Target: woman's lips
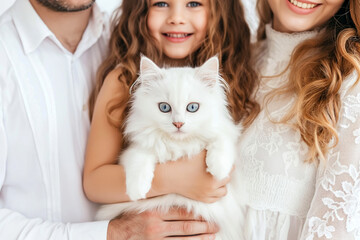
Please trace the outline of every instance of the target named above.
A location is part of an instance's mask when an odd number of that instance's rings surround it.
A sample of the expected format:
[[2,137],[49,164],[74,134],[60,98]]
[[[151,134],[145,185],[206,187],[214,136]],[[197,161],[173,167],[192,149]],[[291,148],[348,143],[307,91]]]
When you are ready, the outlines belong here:
[[290,9],[294,12],[298,14],[309,14],[315,11],[316,11],[317,7],[321,5],[316,3],[304,0],[301,1],[297,0],[287,0],[288,5]]

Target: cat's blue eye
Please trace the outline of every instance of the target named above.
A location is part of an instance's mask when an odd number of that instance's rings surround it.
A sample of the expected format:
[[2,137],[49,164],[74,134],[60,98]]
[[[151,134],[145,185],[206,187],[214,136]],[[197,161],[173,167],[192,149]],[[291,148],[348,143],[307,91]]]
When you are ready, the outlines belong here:
[[199,107],[199,103],[198,103],[192,102],[194,103],[189,103],[187,106],[187,111],[193,113],[197,111],[198,111]]
[[160,7],[168,7],[168,3],[164,2],[157,2],[153,4],[153,6]]
[[166,113],[171,111],[171,107],[168,103],[162,102],[160,104],[159,102],[159,107],[160,111]]
[[196,7],[201,6],[201,3],[194,1],[187,3],[187,7],[195,8]]

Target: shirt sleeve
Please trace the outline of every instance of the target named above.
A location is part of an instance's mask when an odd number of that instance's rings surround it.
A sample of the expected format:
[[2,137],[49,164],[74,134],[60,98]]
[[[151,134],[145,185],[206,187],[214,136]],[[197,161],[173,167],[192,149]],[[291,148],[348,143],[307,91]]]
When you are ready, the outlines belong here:
[[106,240],[108,221],[91,222],[83,223],[56,223],[48,221],[45,221],[39,218],[33,219],[29,219],[18,213],[7,209],[0,209],[0,239],[34,240],[80,240]]
[[301,239],[306,240],[329,239],[339,239],[356,240],[360,239],[360,88],[358,83],[349,93],[344,96],[342,103],[342,108],[338,127],[339,141],[335,148],[332,149],[328,155],[327,162],[324,166],[319,166],[316,184],[315,194],[304,226]]
[[[0,240],[10,240],[14,239],[21,240],[87,240],[105,240],[107,235],[108,221],[80,223],[55,223],[38,218],[34,219],[29,219],[17,212],[7,209],[2,208],[2,204],[0,200]],[[1,190],[6,176],[6,166],[8,154],[7,149],[7,137],[4,124],[4,112],[3,108],[4,106],[1,91],[4,91],[4,86],[0,75],[0,195],[5,193]],[[4,67],[1,63],[0,65]]]

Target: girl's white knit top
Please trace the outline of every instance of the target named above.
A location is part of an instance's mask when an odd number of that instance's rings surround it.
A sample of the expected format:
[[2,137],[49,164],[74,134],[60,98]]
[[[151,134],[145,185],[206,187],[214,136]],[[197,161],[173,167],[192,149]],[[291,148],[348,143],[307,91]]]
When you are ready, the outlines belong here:
[[[360,239],[360,82],[352,88],[358,77],[354,71],[344,82],[341,89],[341,109],[337,129],[339,137],[339,142],[326,156],[327,164],[316,165],[303,162],[307,157],[308,147],[301,138],[299,131],[294,129],[289,125],[274,123],[287,113],[293,103],[296,96],[286,95],[278,95],[265,107],[264,100],[265,96],[274,89],[283,87],[287,80],[286,73],[278,77],[261,79],[259,89],[256,94],[256,99],[260,103],[262,110],[250,127],[244,131],[239,142],[239,161],[236,169],[240,172],[239,187],[239,198],[243,213],[242,231],[246,240],[261,240],[332,239],[341,240]],[[257,50],[259,54],[257,65],[260,76],[273,76],[282,72],[287,66],[292,52],[297,45],[307,39],[314,37],[319,31],[314,31],[291,34],[277,32],[267,25],[266,30],[267,38]]]

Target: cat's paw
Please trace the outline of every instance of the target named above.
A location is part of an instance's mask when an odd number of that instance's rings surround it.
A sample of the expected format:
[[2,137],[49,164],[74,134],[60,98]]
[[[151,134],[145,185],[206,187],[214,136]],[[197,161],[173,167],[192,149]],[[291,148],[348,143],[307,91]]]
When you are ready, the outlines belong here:
[[126,175],[126,192],[130,199],[133,201],[146,198],[146,194],[150,190],[154,174],[155,164],[155,157],[147,151],[140,148],[130,147],[129,149],[125,150],[121,156],[121,162],[124,167]]
[[126,184],[126,192],[129,197],[132,201],[135,201],[141,199],[145,199],[146,195],[149,191],[150,190],[153,177],[153,173],[137,173],[140,175],[133,177],[135,178],[127,177]]
[[233,166],[232,161],[228,161],[229,156],[219,151],[208,151],[207,154],[206,161],[207,167],[207,171],[212,174],[215,178],[219,180],[223,179],[228,176]]
[[207,170],[207,172],[211,173],[216,179],[221,180],[229,176],[229,174],[231,169],[232,168],[228,169],[224,167],[208,167]]
[[136,201],[141,199],[145,199],[146,197],[146,193],[149,191],[144,191],[143,189],[143,191],[132,188],[126,191],[126,192],[129,197],[131,201]]

